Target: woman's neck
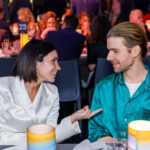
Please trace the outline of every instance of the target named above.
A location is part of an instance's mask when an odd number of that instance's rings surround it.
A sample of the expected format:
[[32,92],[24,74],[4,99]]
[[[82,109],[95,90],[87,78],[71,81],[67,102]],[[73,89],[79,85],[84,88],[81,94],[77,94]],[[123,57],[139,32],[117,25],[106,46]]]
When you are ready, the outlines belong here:
[[30,98],[31,102],[33,102],[37,94],[40,87],[40,83],[34,82],[25,82],[25,84],[28,94]]

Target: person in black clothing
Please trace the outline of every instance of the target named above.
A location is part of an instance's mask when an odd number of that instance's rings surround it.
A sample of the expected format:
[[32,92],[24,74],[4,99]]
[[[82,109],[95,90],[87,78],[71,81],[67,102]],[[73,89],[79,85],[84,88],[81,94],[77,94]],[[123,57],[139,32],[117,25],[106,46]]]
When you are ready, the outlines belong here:
[[12,42],[13,38],[11,31],[9,27],[9,23],[8,22],[4,20],[4,14],[5,12],[3,8],[1,6],[0,9],[0,29],[5,30],[6,36],[7,34],[6,38],[9,38]]
[[96,66],[97,58],[106,58],[108,53],[108,51],[106,45],[106,36],[108,32],[108,31],[110,28],[110,22],[109,22],[107,17],[104,15],[99,15],[95,17],[92,24],[91,31],[92,32],[91,36],[91,40],[87,43],[88,55],[88,67],[90,71],[94,71],[94,70]]
[[9,18],[10,24],[11,24],[18,21],[17,12],[20,8],[24,7],[28,7],[32,12],[32,7],[30,1],[31,0],[13,0],[9,10]]
[[118,16],[114,25],[118,25],[117,24],[125,21],[129,21],[129,17],[130,11],[136,8],[135,3],[133,0],[118,0],[120,3],[120,10],[121,10],[119,15]]
[[78,19],[77,17],[73,15],[68,15],[70,16],[66,16],[63,22],[62,26],[62,30],[58,31],[49,31],[45,39],[48,43],[49,42],[54,45],[57,51],[59,58],[60,61],[68,60],[77,59],[80,57],[83,47],[85,39],[85,36],[82,35],[76,32],[75,30],[77,27],[78,23]]
[[55,12],[58,18],[61,18],[64,13],[65,13],[66,9],[66,0],[42,0],[42,11],[44,11],[40,13],[44,13],[48,11],[52,11]]

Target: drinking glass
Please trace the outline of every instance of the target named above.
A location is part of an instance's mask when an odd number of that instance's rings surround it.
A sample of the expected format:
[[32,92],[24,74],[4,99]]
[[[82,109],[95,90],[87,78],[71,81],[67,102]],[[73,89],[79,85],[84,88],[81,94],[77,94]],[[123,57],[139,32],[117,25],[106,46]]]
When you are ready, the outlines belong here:
[[125,148],[121,143],[107,143],[107,147],[106,150],[127,150],[126,146]]
[[2,48],[5,52],[6,51],[9,49],[9,43],[10,45],[9,40],[10,39],[4,39],[3,41]]
[[126,132],[122,130],[121,132],[120,130],[119,137],[120,144],[121,144],[125,147],[127,147],[127,141],[128,141],[127,137],[127,133]]

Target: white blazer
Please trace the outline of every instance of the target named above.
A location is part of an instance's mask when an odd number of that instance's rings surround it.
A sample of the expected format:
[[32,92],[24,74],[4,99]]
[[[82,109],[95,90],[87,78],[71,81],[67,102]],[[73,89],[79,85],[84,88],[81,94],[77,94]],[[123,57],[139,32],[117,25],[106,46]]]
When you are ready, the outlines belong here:
[[[56,127],[56,141],[59,142],[63,141],[63,140],[72,136],[80,132],[79,126],[77,122],[73,125],[72,126],[70,117],[64,118],[60,124],[61,125],[57,125],[57,121],[59,114],[59,98],[58,91],[56,86],[49,83],[41,83],[39,90],[33,102],[32,103],[30,99],[23,80],[20,80],[19,77],[2,77],[4,78],[0,78],[0,145],[17,145],[26,144],[26,131],[28,127],[34,124],[49,124],[55,127]],[[63,127],[67,125],[67,128]]]

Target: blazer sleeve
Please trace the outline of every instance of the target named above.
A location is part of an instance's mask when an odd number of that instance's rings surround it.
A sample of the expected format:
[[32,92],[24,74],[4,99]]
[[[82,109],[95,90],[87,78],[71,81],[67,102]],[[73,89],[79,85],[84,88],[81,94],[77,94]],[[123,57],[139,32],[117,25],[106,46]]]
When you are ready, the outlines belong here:
[[74,124],[71,123],[71,116],[69,116],[65,118],[56,126],[56,142],[59,143],[66,139],[70,138],[72,136],[80,133],[81,132],[78,121],[74,122]]
[[60,109],[59,101],[59,97],[58,90],[56,87],[56,89],[53,101],[53,105],[51,110],[49,114],[47,119],[47,123],[52,125],[52,126],[56,127],[57,123],[57,120],[59,116],[59,107]]

